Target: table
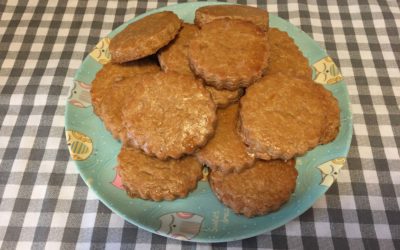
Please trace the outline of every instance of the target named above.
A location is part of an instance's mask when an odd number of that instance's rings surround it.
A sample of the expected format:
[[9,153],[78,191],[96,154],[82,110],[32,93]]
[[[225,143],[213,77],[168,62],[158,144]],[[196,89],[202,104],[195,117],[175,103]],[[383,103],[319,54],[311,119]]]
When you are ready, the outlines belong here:
[[354,126],[354,133],[347,162],[337,181],[314,206],[298,218],[271,232],[241,241],[215,244],[199,244],[174,240],[149,233],[126,222],[100,203],[83,182],[69,156],[64,134],[64,113],[66,100],[74,74],[81,62],[99,40],[120,24],[148,10],[176,3],[176,1],[48,1],[32,0],[0,2],[0,245],[1,249],[43,249],[98,248],[114,249],[118,248],[155,249],[251,249],[258,248],[353,249],[400,249],[400,110],[400,40],[399,36],[400,18],[400,9],[397,1],[351,1],[347,4],[333,1],[305,1],[284,3],[244,0],[238,2],[268,9],[272,13],[290,21],[314,38],[328,53],[339,66],[345,78],[351,98]]

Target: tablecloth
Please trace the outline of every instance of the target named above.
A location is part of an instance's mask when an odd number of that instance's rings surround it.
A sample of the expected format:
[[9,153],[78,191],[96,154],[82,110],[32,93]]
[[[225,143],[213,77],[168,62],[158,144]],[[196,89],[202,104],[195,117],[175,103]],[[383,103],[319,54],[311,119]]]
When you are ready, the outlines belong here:
[[1,249],[57,249],[86,248],[113,249],[122,248],[151,249],[251,249],[255,248],[354,249],[400,249],[400,159],[399,155],[400,139],[400,40],[399,36],[400,18],[400,9],[397,1],[331,1],[323,0],[279,2],[242,0],[237,2],[268,9],[270,13],[286,19],[306,32],[323,47],[339,66],[347,84],[351,100],[354,126],[354,133],[347,162],[334,185],[304,214],[278,229],[246,240],[214,244],[200,244],[175,240],[152,234],[126,222],[107,208],[89,191],[69,157],[64,130],[64,115],[66,100],[74,74],[85,57],[100,39],[122,23],[148,10],[177,3],[176,1],[44,1],[40,0],[24,1],[11,1],[0,2],[0,243]]

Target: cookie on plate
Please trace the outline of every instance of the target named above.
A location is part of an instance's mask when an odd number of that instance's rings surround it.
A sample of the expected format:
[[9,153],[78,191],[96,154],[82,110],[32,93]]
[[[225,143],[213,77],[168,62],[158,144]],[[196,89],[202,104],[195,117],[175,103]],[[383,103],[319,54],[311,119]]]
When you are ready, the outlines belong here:
[[195,24],[201,27],[205,24],[217,19],[227,18],[232,19],[237,19],[242,20],[249,21],[253,23],[263,30],[267,32],[269,25],[269,16],[267,11],[262,9],[249,6],[241,5],[214,5],[212,6],[205,6],[200,8],[196,10],[195,15]]
[[118,81],[124,79],[122,78],[133,76],[137,74],[147,73],[154,72],[159,72],[160,70],[159,66],[153,60],[147,58],[139,60],[133,62],[118,64],[109,63],[104,65],[97,73],[94,80],[92,81],[91,92],[91,100],[93,107],[94,112],[101,117],[101,111],[102,101],[104,97],[110,94],[111,85],[114,81]]
[[269,161],[257,160],[252,167],[239,173],[231,173],[226,175],[219,171],[212,171],[210,175],[209,181],[212,189],[220,201],[237,213],[250,217],[267,214],[278,209],[289,200],[296,187],[297,172],[294,159],[288,161],[276,160]]
[[191,67],[195,74],[205,80],[207,84],[215,87],[221,89],[235,90],[241,87],[247,87],[260,78],[266,72],[268,64],[269,52],[266,33],[251,22],[233,19],[218,19],[204,25],[196,37],[192,39],[189,45],[189,62]]
[[290,77],[281,73],[268,75],[247,89],[245,96],[241,98],[240,121],[240,133],[244,142],[249,146],[249,151],[255,154],[259,158],[267,160],[280,158],[287,160],[304,153],[318,145],[324,132],[327,127],[326,122],[327,116],[326,103],[326,99],[328,95],[322,94],[326,90],[321,86],[314,83],[310,80]]
[[304,78],[308,79],[312,79],[312,71],[308,64],[308,60],[302,53],[297,46],[292,38],[287,33],[280,30],[276,28],[270,28],[268,32],[268,41],[270,45],[270,59],[267,74],[273,74],[279,72],[290,75],[290,76]]
[[237,132],[238,109],[239,110],[238,104],[233,104],[226,108],[218,110],[217,115],[217,125],[214,137],[202,148],[196,153],[198,160],[209,167],[213,170],[218,170],[224,173],[229,173],[233,171],[238,172],[253,165],[254,159],[254,155],[248,153],[245,146]]
[[173,41],[167,46],[161,49],[158,53],[158,59],[162,70],[166,72],[173,71],[184,74],[193,74],[189,66],[188,54],[188,50],[189,42],[195,37],[199,30],[195,25],[191,24],[184,23],[181,30]]
[[[192,24],[188,24],[184,23],[182,28],[176,38],[169,45],[162,49],[158,52],[158,56],[159,62],[163,71],[166,72],[174,71],[183,74],[194,75],[189,65],[188,54],[188,49],[189,43],[197,34],[199,30],[196,26]],[[219,90],[215,88],[210,86],[206,86],[206,88],[211,94],[212,98],[214,102],[217,106],[222,108],[238,100],[242,94],[243,90],[241,89],[236,90],[232,91],[228,90]]]
[[170,11],[164,11],[149,15],[137,21],[130,24],[113,38],[111,40],[109,47],[112,62],[119,63],[135,60],[154,54],[161,48],[168,44],[172,40],[173,40],[178,33],[181,26],[182,22],[177,15]]
[[123,146],[118,156],[118,172],[121,178],[122,183],[129,196],[134,198],[149,199],[154,201],[169,200],[186,197],[188,193],[196,188],[198,182],[203,176],[202,167],[193,156],[188,156],[178,160],[171,159],[166,161],[162,161],[156,158],[146,155],[140,150]]
[[126,129],[123,124],[122,110],[124,107],[125,99],[131,99],[131,93],[133,93],[135,84],[139,84],[137,77],[133,76],[132,77],[128,77],[121,80],[115,81],[111,84],[111,87],[108,94],[103,98],[102,104],[102,108],[101,117],[103,121],[106,128],[110,131],[114,138],[120,140],[124,144],[130,144]]
[[320,144],[326,144],[334,140],[337,136],[339,132],[340,124],[340,112],[339,105],[337,99],[333,96],[331,92],[327,91],[326,90],[322,85],[318,85],[321,91],[321,95],[323,96],[325,108],[325,113],[326,115],[324,124],[325,124],[322,135],[320,139]]
[[138,76],[139,80],[139,84],[135,84],[133,96],[127,101],[123,111],[123,115],[124,125],[127,129],[128,135],[134,145],[143,149],[147,154],[154,155],[160,159],[167,159],[169,156],[176,159],[185,154],[191,154],[199,147],[203,146],[214,133],[214,129],[216,121],[216,107],[210,96],[209,92],[205,89],[200,80],[196,79],[192,76],[170,72],[167,73],[161,72],[154,74],[145,74]]

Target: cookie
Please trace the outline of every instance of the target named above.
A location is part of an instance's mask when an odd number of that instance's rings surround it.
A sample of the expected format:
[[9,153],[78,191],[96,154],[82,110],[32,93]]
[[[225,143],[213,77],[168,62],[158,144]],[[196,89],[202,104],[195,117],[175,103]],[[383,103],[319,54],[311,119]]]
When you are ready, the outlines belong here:
[[218,19],[204,25],[196,37],[191,40],[189,46],[189,62],[191,67],[195,74],[205,80],[207,84],[215,87],[221,89],[235,90],[241,87],[246,87],[250,85],[255,81],[261,78],[266,71],[268,65],[269,51],[266,33],[252,23],[246,21],[231,19]]
[[167,46],[162,49],[158,52],[158,59],[162,70],[166,72],[173,71],[184,74],[192,74],[189,64],[188,55],[188,50],[189,42],[195,37],[199,30],[195,25],[191,24],[184,23],[179,33],[175,39]]
[[322,135],[320,139],[320,144],[326,144],[334,140],[337,136],[339,132],[340,124],[340,111],[337,99],[333,96],[331,92],[327,91],[322,85],[318,85],[321,91],[321,94],[324,100],[325,112],[325,119],[324,124],[325,124]]
[[94,112],[100,116],[101,114],[101,104],[104,96],[108,95],[110,92],[111,85],[114,80],[120,80],[126,77],[138,74],[149,72],[156,72],[161,71],[157,64],[153,61],[146,58],[138,61],[120,64],[116,64],[110,63],[104,65],[97,73],[95,78],[92,82],[91,91],[91,100]]
[[129,136],[135,146],[142,148],[147,154],[154,155],[160,159],[166,159],[170,157],[177,159],[183,155],[192,153],[199,147],[203,146],[213,134],[216,121],[216,107],[211,98],[209,92],[205,89],[200,80],[195,79],[192,76],[170,72],[166,73],[162,72],[154,74],[145,74],[140,76],[140,84],[136,84],[134,93],[127,103],[123,110],[123,120]]
[[[199,30],[196,26],[192,24],[188,24],[184,23],[182,29],[174,40],[169,45],[162,49],[158,52],[158,56],[159,62],[163,71],[166,72],[174,71],[182,74],[186,74],[193,75],[189,65],[188,54],[188,50],[189,42],[195,37]],[[207,90],[211,93],[212,98],[214,102],[217,106],[222,108],[238,100],[242,93],[242,89],[232,91],[228,90],[219,90],[215,88],[210,86],[206,86]]]
[[125,81],[125,79],[133,77],[139,74],[155,72],[159,72],[160,69],[156,63],[149,59],[143,59],[134,62],[119,64],[107,64],[97,73],[96,77],[92,83],[91,94],[92,102],[94,111],[103,121],[105,126],[111,133],[115,139],[125,142],[126,140],[126,131],[122,125],[122,121],[121,118],[122,114],[121,110],[124,104],[121,100],[129,93],[131,87],[129,81]]
[[280,30],[276,28],[270,28],[268,32],[268,41],[270,45],[270,57],[268,69],[267,74],[273,74],[279,72],[295,77],[301,78],[312,79],[312,71],[308,64],[308,60],[302,53],[297,46],[293,40],[287,33]]
[[254,155],[248,153],[245,146],[237,132],[237,128],[236,128],[238,116],[238,111],[239,109],[238,104],[234,104],[225,109],[218,110],[217,115],[217,125],[214,137],[202,148],[196,153],[198,160],[209,167],[213,170],[218,170],[224,173],[228,173],[233,171],[238,172],[253,165],[254,159]]
[[200,8],[196,10],[195,15],[195,24],[201,27],[210,22],[217,19],[221,19],[225,18],[242,20],[249,21],[253,23],[258,26],[261,30],[267,31],[269,26],[269,16],[267,11],[262,9],[249,6],[239,5],[214,5],[212,6],[205,6]]
[[254,166],[239,173],[231,173],[226,175],[219,171],[212,171],[209,180],[212,189],[220,201],[237,213],[250,217],[267,214],[278,209],[289,200],[296,187],[297,171],[295,167],[295,160],[286,161],[278,160],[267,161],[259,160],[255,162]]
[[268,75],[247,89],[245,96],[241,98],[240,121],[240,133],[244,141],[248,146],[250,152],[255,153],[256,157],[267,160],[279,158],[287,160],[304,153],[318,145],[325,127],[326,114],[324,97],[321,93],[321,87],[310,80],[295,78],[279,73],[272,75]]
[[102,104],[102,108],[101,117],[103,121],[106,128],[110,131],[114,138],[118,139],[124,144],[129,143],[129,139],[127,135],[127,131],[123,124],[122,114],[122,110],[124,106],[124,100],[131,98],[131,93],[133,92],[135,84],[140,84],[135,76],[131,76],[120,80],[116,80],[112,82],[111,87],[108,94],[103,98]]
[[135,22],[130,24],[113,38],[112,39],[109,46],[109,50],[111,54],[111,62],[120,63],[139,59],[156,53],[161,48],[168,44],[172,40],[173,40],[178,33],[181,26],[182,22],[172,11],[164,11],[149,15]]
[[129,196],[136,198],[147,199],[155,201],[170,200],[186,197],[188,193],[196,188],[198,181],[203,177],[202,167],[193,156],[188,156],[178,160],[171,159],[166,161],[162,161],[150,156],[146,155],[140,150],[123,146],[118,156],[118,165],[117,169],[123,185]]

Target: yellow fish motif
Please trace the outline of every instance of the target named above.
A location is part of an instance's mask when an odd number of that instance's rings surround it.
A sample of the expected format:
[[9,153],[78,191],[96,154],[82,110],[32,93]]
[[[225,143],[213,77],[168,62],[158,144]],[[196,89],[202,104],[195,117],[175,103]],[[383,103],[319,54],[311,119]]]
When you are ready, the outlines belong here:
[[333,61],[331,57],[327,56],[328,57],[323,58],[312,65],[316,72],[316,75],[314,79],[315,82],[321,84],[333,84],[338,82],[342,80],[344,78],[343,77],[339,70]]
[[111,55],[109,51],[110,38],[106,37],[99,41],[98,43],[95,47],[95,48],[90,54],[91,57],[98,62],[102,64],[107,64],[111,59]]
[[75,160],[80,160],[78,161],[86,160],[91,154],[93,150],[93,144],[91,139],[87,136],[77,131],[71,130],[67,130],[66,132],[66,136],[68,148],[72,159]]
[[320,185],[324,185],[325,186],[330,187],[337,178],[338,175],[346,160],[345,158],[341,157],[329,161],[324,163],[319,166],[318,167],[321,172],[322,178]]

